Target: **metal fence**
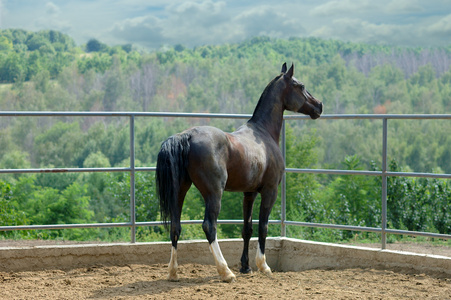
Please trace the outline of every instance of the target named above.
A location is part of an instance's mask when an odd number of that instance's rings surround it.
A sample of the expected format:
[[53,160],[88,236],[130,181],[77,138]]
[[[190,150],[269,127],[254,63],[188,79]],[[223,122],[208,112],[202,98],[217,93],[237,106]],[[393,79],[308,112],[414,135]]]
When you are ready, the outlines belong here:
[[[400,230],[387,228],[387,178],[391,176],[406,177],[422,177],[451,179],[451,174],[444,174],[409,172],[387,172],[387,136],[388,120],[399,119],[426,120],[451,119],[451,114],[422,115],[368,114],[350,114],[346,115],[324,115],[316,121],[323,120],[363,119],[382,120],[382,171],[341,170],[335,169],[308,169],[286,168],[281,185],[281,220],[269,220],[269,224],[281,224],[281,236],[286,236],[286,226],[300,226],[381,233],[381,248],[386,249],[386,234],[402,234],[414,236],[422,236],[446,239],[450,239],[451,235],[426,232]],[[344,225],[329,224],[302,222],[286,220],[286,173],[311,173],[318,174],[351,175],[380,176],[382,180],[382,194],[381,199],[382,219],[380,228]],[[135,167],[135,117],[158,117],[211,118],[234,119],[249,119],[252,115],[241,114],[178,113],[149,112],[0,112],[0,117],[129,117],[130,139],[130,166],[119,168],[65,168],[43,169],[0,169],[0,173],[48,173],[71,172],[130,172],[130,222],[79,224],[30,225],[10,226],[0,226],[0,231],[82,228],[129,227],[131,230],[130,243],[136,243],[136,227],[141,226],[157,226],[163,224],[159,222],[136,222],[135,207],[135,172],[155,171],[155,167]],[[281,147],[284,159],[286,155],[286,144],[285,125],[286,121],[293,120],[309,119],[309,117],[301,115],[285,115],[281,135]],[[218,224],[241,224],[243,220],[218,220]],[[201,224],[203,220],[182,221],[183,224]]]

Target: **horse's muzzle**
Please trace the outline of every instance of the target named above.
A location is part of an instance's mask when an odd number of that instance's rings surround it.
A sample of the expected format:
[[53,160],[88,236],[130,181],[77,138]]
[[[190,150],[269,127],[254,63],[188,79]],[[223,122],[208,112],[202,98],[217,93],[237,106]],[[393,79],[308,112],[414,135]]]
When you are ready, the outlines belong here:
[[312,112],[310,114],[311,119],[316,119],[320,117],[322,113],[323,109],[323,103],[321,102],[319,102],[319,105],[314,107],[313,108]]

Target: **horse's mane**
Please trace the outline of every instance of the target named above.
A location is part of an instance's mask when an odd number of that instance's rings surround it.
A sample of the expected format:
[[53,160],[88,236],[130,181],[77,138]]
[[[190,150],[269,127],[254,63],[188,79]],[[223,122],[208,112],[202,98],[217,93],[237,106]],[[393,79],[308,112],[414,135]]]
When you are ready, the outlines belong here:
[[283,74],[280,74],[280,75],[276,77],[271,81],[268,84],[262,93],[256,106],[254,110],[253,115],[251,119],[252,121],[252,119],[256,113],[264,103],[263,99],[265,99],[272,90],[275,83]]

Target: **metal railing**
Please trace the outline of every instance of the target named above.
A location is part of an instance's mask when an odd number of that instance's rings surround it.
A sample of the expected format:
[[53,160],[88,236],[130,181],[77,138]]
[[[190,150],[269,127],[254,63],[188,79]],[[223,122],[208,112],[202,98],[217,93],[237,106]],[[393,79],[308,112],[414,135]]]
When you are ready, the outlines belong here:
[[[286,225],[372,232],[381,233],[381,248],[386,249],[386,234],[405,234],[415,236],[421,236],[450,239],[451,235],[426,232],[400,230],[387,228],[387,177],[393,176],[404,177],[422,177],[451,179],[451,174],[444,174],[409,172],[387,172],[387,137],[388,119],[432,119],[436,120],[441,119],[451,120],[451,114],[421,115],[406,115],[384,114],[380,115],[353,114],[349,115],[324,115],[318,120],[362,119],[382,120],[382,171],[343,170],[329,169],[308,169],[286,168],[281,185],[281,220],[269,220],[269,224],[281,224],[281,236],[286,236]],[[382,177],[382,194],[381,199],[382,219],[380,228],[345,225],[315,223],[292,221],[286,220],[286,173],[306,173],[321,174],[378,176]],[[73,224],[35,225],[0,226],[0,231],[54,229],[85,228],[127,227],[131,229],[131,243],[136,243],[136,226],[157,226],[163,224],[157,221],[151,222],[136,222],[135,207],[135,173],[145,171],[155,171],[156,167],[135,167],[135,117],[167,117],[203,118],[248,119],[252,116],[245,114],[225,114],[191,113],[141,112],[0,112],[0,117],[129,117],[130,137],[130,167],[100,168],[64,168],[42,169],[0,169],[0,173],[48,173],[71,172],[130,172],[130,222],[105,223]],[[286,156],[285,121],[292,120],[310,119],[302,115],[285,115],[281,135],[281,147],[284,160]],[[243,220],[218,220],[218,224],[241,224]],[[181,224],[201,224],[203,220],[185,220]]]

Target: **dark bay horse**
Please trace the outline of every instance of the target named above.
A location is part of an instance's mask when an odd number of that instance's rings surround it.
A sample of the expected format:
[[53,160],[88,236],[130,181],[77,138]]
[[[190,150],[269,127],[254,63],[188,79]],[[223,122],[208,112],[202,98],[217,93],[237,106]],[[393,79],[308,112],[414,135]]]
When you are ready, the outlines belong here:
[[287,65],[283,64],[281,73],[268,84],[261,96],[251,119],[232,133],[226,133],[216,128],[207,126],[195,127],[169,137],[162,145],[158,155],[156,177],[162,219],[166,225],[170,222],[170,233],[172,248],[168,279],[177,281],[177,244],[181,231],[180,217],[185,196],[192,184],[199,190],[205,202],[205,215],[202,227],[205,233],[220,276],[223,281],[230,282],[235,280],[235,276],[229,269],[218,244],[216,235],[218,215],[220,211],[223,190],[244,192],[243,211],[244,224],[242,234],[244,241],[240,272],[247,273],[251,271],[248,255],[249,242],[252,235],[252,214],[253,204],[259,192],[261,197],[258,232],[258,244],[256,258],[256,264],[261,272],[270,275],[271,271],[265,260],[265,244],[269,215],[277,197],[278,186],[281,180],[285,167],[279,144],[279,139],[285,110],[306,114],[315,119],[321,116],[323,104],[309,93],[301,82],[293,77],[294,65],[287,71]]

